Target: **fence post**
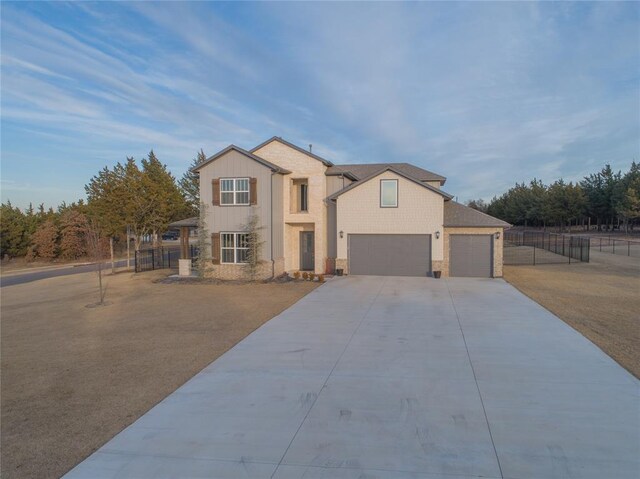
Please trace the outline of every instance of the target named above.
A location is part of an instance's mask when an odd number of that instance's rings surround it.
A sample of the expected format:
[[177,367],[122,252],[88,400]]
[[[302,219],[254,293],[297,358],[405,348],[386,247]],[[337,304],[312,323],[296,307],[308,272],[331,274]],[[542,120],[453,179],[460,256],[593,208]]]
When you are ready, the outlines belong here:
[[573,241],[573,237],[571,235],[569,238],[569,264],[571,264],[572,246]]
[[151,256],[152,270],[155,270],[155,253],[154,249],[151,249]]
[[533,251],[533,264],[535,267],[536,263],[536,248],[534,244]]
[[630,246],[631,242],[629,241],[627,241],[628,245],[628,256],[630,256]]
[[614,238],[613,243],[613,254],[615,254],[615,241],[616,241]]

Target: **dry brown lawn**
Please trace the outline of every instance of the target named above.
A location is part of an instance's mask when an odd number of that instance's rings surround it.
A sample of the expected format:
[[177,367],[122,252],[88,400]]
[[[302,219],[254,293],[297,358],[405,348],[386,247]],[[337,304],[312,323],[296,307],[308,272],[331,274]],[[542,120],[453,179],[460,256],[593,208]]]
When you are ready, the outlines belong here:
[[88,308],[97,298],[95,274],[90,273],[55,278],[1,288],[1,477],[6,478],[53,478],[62,475],[207,365],[265,322],[315,288],[316,284],[304,282],[257,284],[164,284],[151,281],[163,275],[157,272],[138,275],[126,273],[108,277],[107,306]]
[[504,278],[518,289],[555,314],[594,343],[634,375],[640,379],[640,259],[591,251],[591,263],[524,266],[504,266]]

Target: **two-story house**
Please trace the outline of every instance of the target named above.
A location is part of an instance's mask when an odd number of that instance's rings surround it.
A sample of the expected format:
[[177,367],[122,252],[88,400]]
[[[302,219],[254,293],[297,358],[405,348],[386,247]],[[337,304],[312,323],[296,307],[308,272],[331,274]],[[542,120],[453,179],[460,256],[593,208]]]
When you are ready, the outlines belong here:
[[247,241],[244,228],[252,215],[257,215],[261,240],[259,278],[276,277],[284,272],[307,271],[332,274],[337,267],[347,274],[362,274],[412,276],[429,276],[434,271],[441,271],[443,276],[466,276],[497,277],[502,275],[502,233],[507,223],[455,202],[441,189],[447,178],[407,163],[338,165],[275,136],[249,151],[232,145],[212,156],[194,170],[199,173],[201,199],[205,205],[205,224],[211,238],[211,276],[223,279],[234,279],[246,276]]

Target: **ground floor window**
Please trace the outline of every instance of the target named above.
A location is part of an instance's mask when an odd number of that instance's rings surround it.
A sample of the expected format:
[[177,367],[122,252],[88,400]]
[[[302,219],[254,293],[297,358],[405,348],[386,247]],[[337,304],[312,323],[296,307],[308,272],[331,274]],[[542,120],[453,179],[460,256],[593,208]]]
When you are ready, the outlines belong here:
[[244,233],[221,233],[221,263],[246,263],[249,246],[248,243],[248,234]]

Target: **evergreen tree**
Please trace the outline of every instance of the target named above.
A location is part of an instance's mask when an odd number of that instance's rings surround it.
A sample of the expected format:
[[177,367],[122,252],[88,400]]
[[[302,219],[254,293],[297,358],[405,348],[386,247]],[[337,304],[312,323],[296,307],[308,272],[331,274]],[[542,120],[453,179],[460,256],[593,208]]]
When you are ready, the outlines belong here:
[[202,149],[201,149],[193,160],[188,170],[187,170],[179,181],[179,186],[185,198],[189,208],[189,215],[194,216],[198,214],[198,207],[200,203],[199,182],[199,174],[193,170],[193,169],[206,161],[206,156]]
[[60,257],[67,259],[76,259],[85,256],[87,252],[86,237],[88,225],[87,217],[76,209],[67,208],[62,214],[60,221],[61,225],[60,232]]
[[27,255],[28,260],[42,259],[47,260],[51,260],[56,258],[58,254],[58,238],[59,234],[58,229],[53,220],[47,220],[41,224],[33,235],[31,247]]
[[488,204],[482,199],[478,199],[476,200],[469,200],[465,205],[469,207],[482,212],[485,213],[487,212]]
[[157,241],[158,235],[166,230],[170,222],[180,219],[189,211],[186,201],[172,174],[167,170],[166,166],[159,161],[151,149],[147,159],[142,159],[142,166],[144,189],[144,193],[154,206],[148,211],[147,216],[150,228],[154,236],[154,241]]
[[[104,167],[97,175],[93,177],[85,187],[88,200],[87,208],[89,216],[93,218],[103,235],[112,237],[121,234],[126,227],[127,221],[124,210],[126,206],[125,189],[125,167],[119,163],[111,171],[108,167]],[[133,161],[133,158],[128,158],[127,162]]]
[[596,219],[599,231],[602,225],[610,222],[612,226],[615,215],[614,196],[616,185],[621,180],[621,172],[614,173],[608,163],[601,171],[584,178],[581,184],[587,199],[588,207],[588,214]]
[[623,221],[625,231],[628,232],[629,223],[634,220],[640,219],[640,164],[633,161],[630,169],[617,184],[613,193],[613,202],[615,211]]
[[559,226],[562,232],[569,221],[578,219],[583,215],[586,204],[582,190],[579,185],[575,185],[572,183],[567,184],[561,179],[553,183],[549,188],[545,203],[545,216]]
[[27,252],[30,242],[30,236],[27,235],[26,226],[26,215],[18,208],[13,207],[9,200],[7,203],[0,206],[0,257],[7,255],[10,257],[24,256]]

